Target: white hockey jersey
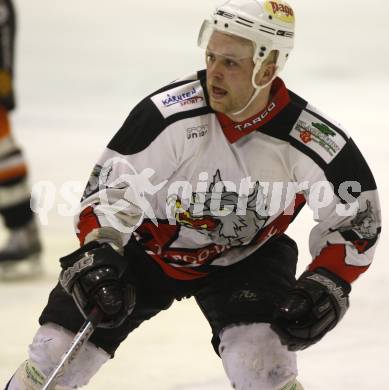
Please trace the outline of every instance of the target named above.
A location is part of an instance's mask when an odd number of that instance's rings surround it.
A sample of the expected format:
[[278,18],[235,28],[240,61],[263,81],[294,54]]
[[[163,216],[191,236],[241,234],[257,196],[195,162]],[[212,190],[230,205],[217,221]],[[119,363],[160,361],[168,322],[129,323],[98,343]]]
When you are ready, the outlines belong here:
[[208,104],[205,70],[195,75],[170,84],[147,97],[134,108],[120,130],[113,138],[94,168],[82,200],[82,211],[76,219],[76,227],[81,243],[95,239],[114,241],[118,246],[125,246],[129,239],[135,239],[170,277],[183,280],[199,278],[220,267],[228,266],[242,260],[261,246],[281,235],[306,203],[313,209],[316,224],[309,237],[312,262],[309,269],[324,267],[351,283],[371,264],[380,231],[380,208],[375,181],[364,159],[352,140],[342,128],[291,91],[287,90],[281,79],[276,79],[273,84],[270,102],[263,111],[241,123],[235,123],[223,114],[214,112]]

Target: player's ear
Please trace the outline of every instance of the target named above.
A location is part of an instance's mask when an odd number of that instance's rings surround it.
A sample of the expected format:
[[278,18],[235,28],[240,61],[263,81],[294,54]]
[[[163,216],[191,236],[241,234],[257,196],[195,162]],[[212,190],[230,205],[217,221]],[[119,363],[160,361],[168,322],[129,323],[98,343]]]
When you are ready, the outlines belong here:
[[256,76],[255,80],[257,85],[264,85],[271,81],[274,76],[275,72],[276,74],[277,67],[275,63],[264,63],[259,71]]

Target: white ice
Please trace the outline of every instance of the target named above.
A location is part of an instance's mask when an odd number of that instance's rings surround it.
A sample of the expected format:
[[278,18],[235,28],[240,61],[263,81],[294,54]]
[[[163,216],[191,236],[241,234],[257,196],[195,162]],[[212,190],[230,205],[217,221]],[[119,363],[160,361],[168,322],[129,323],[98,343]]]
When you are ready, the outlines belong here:
[[[77,242],[73,233],[72,218],[60,216],[58,207],[67,207],[63,184],[72,180],[79,193],[96,159],[137,101],[169,81],[203,67],[203,54],[196,46],[197,31],[202,20],[218,2],[214,0],[190,2],[175,0],[156,1],[115,0],[110,2],[90,0],[18,0],[19,26],[17,61],[18,110],[12,115],[15,135],[23,147],[31,165],[31,183],[52,182],[57,191],[47,225],[42,227],[45,250],[44,260],[45,276],[37,280],[0,284],[0,387],[26,356],[26,348],[37,328],[37,318],[59,273],[58,258],[76,248]],[[389,4],[383,0],[313,1],[294,0],[293,4],[297,15],[296,47],[283,74],[288,86],[347,127],[364,154],[375,175],[381,194],[384,222],[387,218],[386,198],[389,194],[388,166],[388,109],[387,105],[389,57]],[[220,361],[211,348],[209,327],[194,302],[190,300],[175,304],[173,308],[144,324],[125,341],[115,356],[90,383],[89,389],[188,390],[220,390],[229,388]],[[340,325],[319,344],[299,354],[300,379],[307,390],[366,390],[389,389],[389,312],[389,269],[385,250],[387,237],[385,226],[374,264],[354,285],[351,297],[351,308]],[[310,261],[307,240],[313,223],[310,211],[305,211],[288,231],[300,244],[300,273]]]

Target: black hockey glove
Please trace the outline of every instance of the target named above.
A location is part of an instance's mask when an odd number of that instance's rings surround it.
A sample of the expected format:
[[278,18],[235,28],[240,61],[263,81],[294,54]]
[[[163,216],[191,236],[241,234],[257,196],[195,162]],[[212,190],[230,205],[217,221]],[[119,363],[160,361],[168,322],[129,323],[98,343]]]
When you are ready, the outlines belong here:
[[62,270],[59,279],[62,286],[68,294],[72,295],[74,300],[84,317],[87,318],[92,309],[97,306],[101,312],[102,318],[98,326],[104,328],[113,328],[121,325],[132,311],[135,305],[135,288],[127,283],[124,283],[121,279],[127,267],[127,262],[125,258],[117,253],[109,244],[101,244],[94,241],[89,243],[72,253],[60,259]]
[[290,351],[295,351],[304,349],[319,341],[327,332],[334,328],[344,315],[349,306],[348,294],[351,292],[351,286],[346,282],[327,270],[320,268],[313,272],[304,272],[297,281],[295,286],[289,293],[287,298],[276,312],[272,325],[272,329],[278,334],[281,340],[282,344],[287,345]]

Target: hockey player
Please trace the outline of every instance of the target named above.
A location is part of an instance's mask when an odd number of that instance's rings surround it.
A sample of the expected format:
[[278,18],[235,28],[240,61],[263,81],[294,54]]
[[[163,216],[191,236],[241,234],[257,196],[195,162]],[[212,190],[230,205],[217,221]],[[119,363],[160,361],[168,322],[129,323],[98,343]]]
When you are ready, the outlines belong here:
[[0,250],[0,278],[31,275],[36,273],[39,269],[38,265],[41,248],[37,227],[30,206],[30,191],[27,184],[27,166],[22,154],[11,133],[8,114],[14,108],[13,75],[14,44],[15,32],[15,13],[12,2],[8,0],[0,0],[0,214],[3,218],[4,224],[9,232],[9,239]]
[[[294,34],[294,13],[289,4],[276,0],[228,0],[202,25],[198,44],[206,50],[206,70],[168,85],[142,100],[132,111],[95,166],[82,200],[82,210],[76,222],[81,248],[61,259],[60,283],[54,288],[39,320],[41,325],[29,349],[29,359],[18,368],[6,390],[38,389],[53,369],[91,309],[98,306],[104,318],[86,346],[58,380],[57,388],[66,389],[84,386],[133,329],[171,305],[174,299],[193,296],[213,329],[212,345],[221,359],[233,389],[290,390],[303,389],[297,380],[296,352],[315,344],[337,325],[348,309],[351,284],[369,267],[380,231],[380,209],[375,182],[363,157],[344,129],[287,88],[278,76],[292,50]],[[312,209],[317,223],[310,236],[312,260],[307,270],[296,280],[297,246],[284,232],[306,202]]]

